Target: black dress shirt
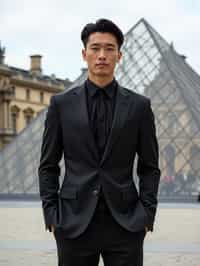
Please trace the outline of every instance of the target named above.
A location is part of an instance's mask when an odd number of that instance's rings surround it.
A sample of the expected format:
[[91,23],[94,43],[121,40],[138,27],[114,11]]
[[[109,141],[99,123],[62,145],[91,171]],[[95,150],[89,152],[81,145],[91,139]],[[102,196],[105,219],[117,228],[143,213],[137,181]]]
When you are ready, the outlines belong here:
[[[105,87],[101,88],[88,79],[87,79],[85,83],[86,94],[88,114],[91,128],[98,148],[100,160],[102,158],[112,125],[114,114],[115,105],[117,88],[117,83],[115,79]],[[98,204],[98,208],[108,211],[108,207],[106,203],[105,198],[102,191],[102,187],[100,187],[100,195]]]
[[99,153],[101,159],[109,136],[113,120],[114,114],[115,102],[117,86],[117,83],[115,79],[109,84],[102,88],[99,87],[87,78],[86,83],[86,90],[87,100],[88,112],[90,123],[98,149]]

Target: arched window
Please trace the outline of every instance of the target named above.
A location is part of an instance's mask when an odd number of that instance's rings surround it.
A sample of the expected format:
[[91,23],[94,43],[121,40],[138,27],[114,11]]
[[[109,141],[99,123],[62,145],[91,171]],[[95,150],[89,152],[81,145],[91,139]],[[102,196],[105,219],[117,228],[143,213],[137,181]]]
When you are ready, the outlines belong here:
[[11,106],[11,110],[10,114],[11,118],[11,128],[13,129],[13,133],[16,134],[17,132],[17,126],[18,128],[17,122],[20,110],[20,108],[18,106],[14,105],[15,106]]
[[28,125],[32,119],[34,115],[34,110],[29,107],[22,112],[24,112],[24,116],[26,125]]

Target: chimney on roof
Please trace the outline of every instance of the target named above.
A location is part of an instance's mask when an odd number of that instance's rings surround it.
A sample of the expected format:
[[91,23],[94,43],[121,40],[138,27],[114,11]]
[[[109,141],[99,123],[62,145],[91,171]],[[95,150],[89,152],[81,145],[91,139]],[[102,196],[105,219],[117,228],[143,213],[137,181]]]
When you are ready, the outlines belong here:
[[42,56],[40,55],[31,55],[30,58],[31,58],[30,71],[33,74],[37,75],[41,75],[42,73],[41,62]]
[[0,43],[0,64],[4,64],[5,54],[5,47],[2,47],[1,45],[1,41]]

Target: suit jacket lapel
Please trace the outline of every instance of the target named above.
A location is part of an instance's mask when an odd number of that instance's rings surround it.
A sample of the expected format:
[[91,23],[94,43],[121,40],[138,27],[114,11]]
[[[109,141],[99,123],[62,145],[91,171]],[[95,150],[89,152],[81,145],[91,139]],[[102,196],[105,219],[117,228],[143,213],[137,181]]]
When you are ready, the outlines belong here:
[[127,96],[130,94],[120,86],[118,84],[118,88],[116,98],[116,102],[114,116],[113,121],[110,132],[104,152],[103,157],[102,155],[100,166],[104,162],[106,158],[109,154],[113,146],[120,134],[120,130],[122,129],[127,117],[131,101],[128,99],[131,99]]
[[87,140],[87,144],[93,154],[94,158],[96,158],[96,160],[99,160],[99,155],[98,151],[94,137],[89,120],[87,105],[87,100],[86,98],[85,87],[83,83],[74,93],[76,95],[77,103],[76,101],[77,107],[76,105],[76,110],[80,110],[78,112],[78,123],[84,123],[84,127],[83,128],[84,132],[80,132],[81,135],[83,133]]
[[[100,165],[102,165],[106,158],[109,154],[111,151],[112,147],[116,141],[120,134],[120,130],[122,129],[127,117],[131,101],[130,102],[129,94],[128,92],[118,85],[118,89],[117,91],[115,109],[114,116],[110,132],[104,152],[102,157],[100,161]],[[79,110],[78,115],[78,119],[79,123],[84,123],[84,130],[85,130],[84,134],[88,140],[87,143],[89,146],[91,151],[97,160],[100,160],[99,155],[97,147],[91,127],[89,120],[85,90],[84,84],[83,83],[75,92],[74,90],[74,94],[78,96],[76,104],[77,104],[76,111],[77,109]]]

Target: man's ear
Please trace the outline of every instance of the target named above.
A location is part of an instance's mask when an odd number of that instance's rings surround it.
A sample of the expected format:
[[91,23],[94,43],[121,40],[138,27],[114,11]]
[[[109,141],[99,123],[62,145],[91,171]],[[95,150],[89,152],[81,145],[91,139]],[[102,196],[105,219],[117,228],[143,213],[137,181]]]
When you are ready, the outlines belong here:
[[82,57],[85,62],[86,60],[86,50],[84,49],[82,49]]
[[122,52],[120,51],[119,50],[118,57],[118,62],[121,60],[122,56]]

